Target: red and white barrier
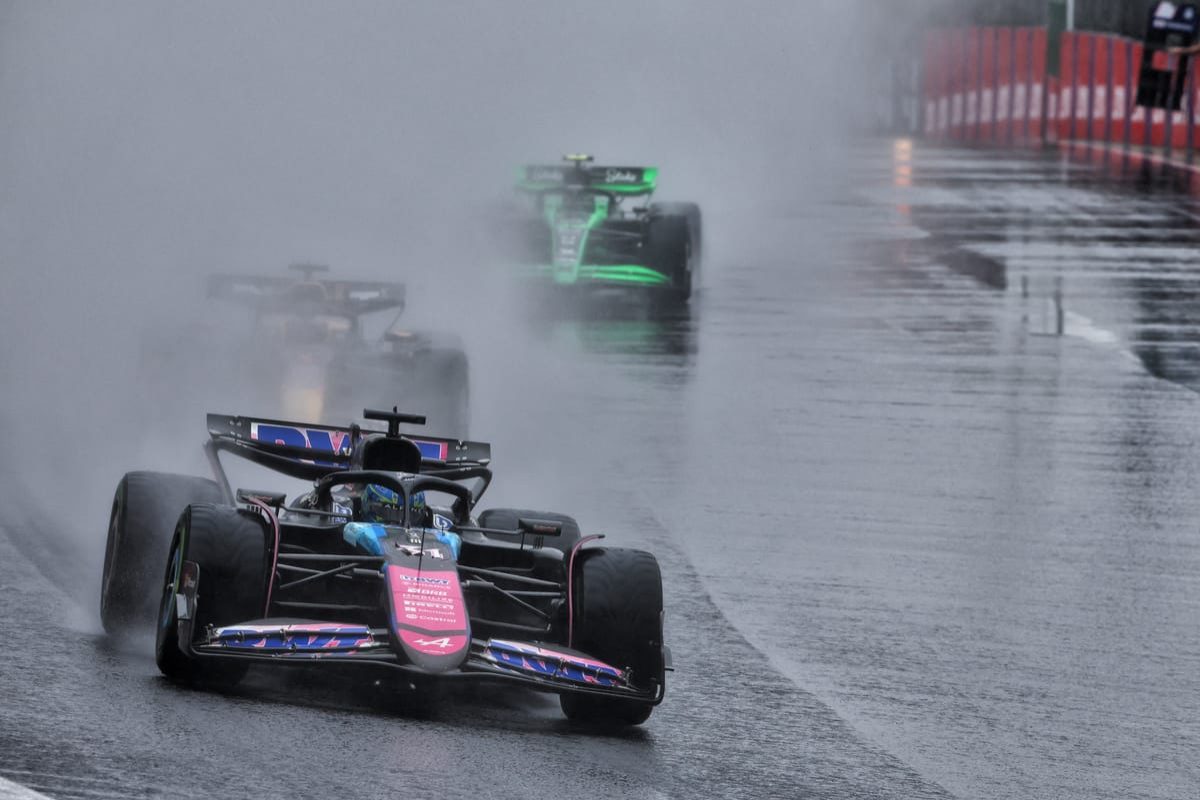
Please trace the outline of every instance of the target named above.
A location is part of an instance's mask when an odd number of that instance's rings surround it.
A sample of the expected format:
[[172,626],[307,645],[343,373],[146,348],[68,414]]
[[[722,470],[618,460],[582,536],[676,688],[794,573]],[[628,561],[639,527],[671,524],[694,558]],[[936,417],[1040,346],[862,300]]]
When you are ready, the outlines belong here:
[[1047,30],[1041,27],[971,27],[929,31],[925,39],[923,58],[923,127],[926,137],[985,143],[1015,143],[1051,140],[1162,146],[1169,140],[1175,149],[1200,143],[1196,110],[1200,105],[1199,58],[1191,61],[1182,111],[1169,114],[1159,109],[1148,115],[1146,109],[1134,105],[1143,44],[1120,36],[1083,32],[1064,32],[1061,41],[1061,76],[1048,76],[1046,68]]
[[940,138],[1001,143],[1040,138],[1045,83],[1045,30],[1041,28],[972,28],[931,31],[925,40],[923,105],[925,135]]

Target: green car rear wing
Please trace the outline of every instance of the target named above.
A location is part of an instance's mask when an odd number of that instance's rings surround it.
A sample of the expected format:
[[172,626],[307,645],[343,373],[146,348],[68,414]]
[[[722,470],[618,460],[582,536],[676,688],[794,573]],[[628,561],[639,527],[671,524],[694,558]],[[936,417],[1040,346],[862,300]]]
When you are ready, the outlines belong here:
[[597,166],[583,161],[574,161],[567,164],[537,165],[527,165],[519,169],[517,185],[518,190],[536,193],[574,190],[616,194],[630,196],[647,195],[655,191],[659,169],[654,167]]

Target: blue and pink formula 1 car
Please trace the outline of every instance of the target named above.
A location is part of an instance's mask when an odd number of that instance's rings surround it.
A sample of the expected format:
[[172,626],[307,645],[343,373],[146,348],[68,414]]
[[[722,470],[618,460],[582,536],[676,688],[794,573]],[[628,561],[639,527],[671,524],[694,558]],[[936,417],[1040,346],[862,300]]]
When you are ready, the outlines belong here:
[[[215,480],[151,472],[129,472],[120,482],[113,502],[103,574],[101,612],[105,629],[114,634],[155,620],[157,664],[165,675],[180,682],[225,686],[238,682],[250,665],[358,665],[397,672],[407,684],[430,680],[505,681],[557,693],[568,718],[601,723],[641,724],[663,698],[670,653],[662,641],[662,580],[656,558],[644,551],[586,546],[599,537],[581,535],[577,522],[565,515],[515,509],[474,510],[492,478],[489,444],[399,433],[400,424],[423,424],[423,417],[367,410],[365,418],[387,422],[387,432],[209,414],[206,448]],[[290,477],[313,481],[311,490],[287,504],[283,494],[230,489],[219,453],[237,455]]]

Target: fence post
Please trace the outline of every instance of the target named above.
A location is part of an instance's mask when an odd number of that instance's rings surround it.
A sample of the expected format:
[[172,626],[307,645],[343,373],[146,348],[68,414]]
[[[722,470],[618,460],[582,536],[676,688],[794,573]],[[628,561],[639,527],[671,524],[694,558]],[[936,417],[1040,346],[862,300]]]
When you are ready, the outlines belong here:
[[1194,155],[1195,114],[1196,72],[1196,64],[1193,60],[1189,65],[1189,70],[1186,79],[1187,107],[1186,161],[1190,166],[1193,162]]
[[1126,93],[1124,115],[1123,149],[1127,154],[1131,147],[1133,120],[1136,107],[1133,101],[1136,84],[1133,74],[1135,63],[1134,53],[1135,48],[1132,42],[1126,42]]
[[1017,41],[1018,29],[1013,28],[1009,36],[1009,73],[1005,136],[1005,142],[1010,145],[1013,143],[1016,126],[1016,93],[1018,76],[1017,63]]
[[1075,107],[1079,102],[1079,92],[1075,90],[1079,85],[1079,36],[1071,35],[1065,38],[1070,44],[1070,59],[1066,58],[1067,48],[1065,43],[1062,49],[1063,56],[1070,68],[1070,83],[1067,82],[1066,77],[1067,70],[1063,70],[1062,82],[1067,85],[1067,139],[1075,139]]
[[1088,83],[1087,119],[1086,128],[1086,140],[1090,142],[1094,140],[1094,119],[1096,87],[1097,54],[1099,38],[1096,34],[1089,34],[1090,44],[1090,51]]
[[1107,55],[1106,62],[1107,66],[1105,100],[1105,120],[1103,136],[1103,140],[1106,145],[1111,144],[1112,137],[1113,107],[1115,99],[1114,94],[1115,89],[1114,82],[1114,62],[1115,38],[1111,35],[1106,37]]
[[992,53],[993,57],[992,72],[992,98],[990,114],[991,120],[990,143],[994,144],[998,142],[1000,137],[999,102],[999,95],[1002,82],[1000,74],[1000,35],[999,28],[992,26],[990,30],[992,39]]
[[983,50],[984,32],[983,27],[973,27],[972,32],[972,50],[974,58],[975,74],[975,80],[973,90],[975,113],[975,119],[972,137],[976,143],[980,142],[982,135],[983,101],[984,87],[984,54]]
[[[1035,86],[1037,57],[1036,48],[1036,28],[1030,27],[1028,29],[1026,86],[1025,101],[1025,108],[1022,137],[1028,143],[1032,137],[1032,123],[1034,108],[1034,90]],[[1044,91],[1041,100],[1044,105]]]

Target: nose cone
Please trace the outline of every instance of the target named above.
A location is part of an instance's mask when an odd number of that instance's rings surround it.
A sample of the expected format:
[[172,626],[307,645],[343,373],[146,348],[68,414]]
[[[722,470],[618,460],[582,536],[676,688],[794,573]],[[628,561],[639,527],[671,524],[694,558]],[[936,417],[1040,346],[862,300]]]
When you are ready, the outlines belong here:
[[413,664],[429,672],[445,672],[459,668],[469,653],[470,627],[455,561],[451,549],[431,535],[418,544],[389,543],[386,555],[385,577],[394,645]]

